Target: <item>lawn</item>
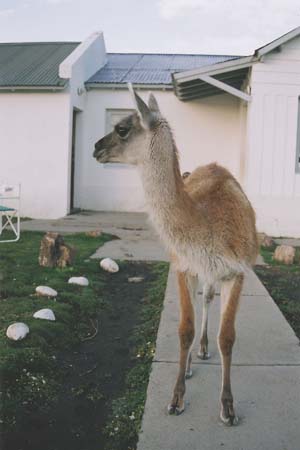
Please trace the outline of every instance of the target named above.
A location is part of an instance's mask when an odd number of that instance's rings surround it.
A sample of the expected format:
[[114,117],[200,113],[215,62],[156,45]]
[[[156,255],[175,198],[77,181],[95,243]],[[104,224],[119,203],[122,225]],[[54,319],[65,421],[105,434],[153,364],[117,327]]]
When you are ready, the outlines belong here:
[[276,262],[272,258],[276,245],[270,248],[261,248],[261,253],[267,265],[265,266],[256,266],[255,271],[286,318],[294,330],[298,338],[300,339],[300,272],[299,249],[296,250],[296,262],[292,265],[286,265]]
[[[145,396],[165,289],[168,267],[166,263],[135,263],[119,262],[120,272],[112,274],[102,271],[97,260],[92,260],[88,257],[111,236],[105,235],[95,238],[80,233],[66,236],[65,241],[77,249],[74,266],[63,269],[44,268],[38,265],[39,246],[43,233],[33,232],[23,232],[20,242],[12,244],[0,244],[0,316],[1,450],[31,449],[57,450],[69,448],[81,450],[103,449],[108,450],[127,450],[135,447],[144,407]],[[28,323],[31,332],[23,341],[15,342],[7,340],[5,333],[7,326],[16,321]],[[56,300],[35,296],[36,285],[48,285],[59,292]],[[52,322],[32,318],[34,311],[42,308],[52,308],[57,320]],[[88,287],[72,286],[66,282],[72,276],[86,276],[90,282]],[[139,283],[128,283],[128,277],[143,276],[143,281]]]

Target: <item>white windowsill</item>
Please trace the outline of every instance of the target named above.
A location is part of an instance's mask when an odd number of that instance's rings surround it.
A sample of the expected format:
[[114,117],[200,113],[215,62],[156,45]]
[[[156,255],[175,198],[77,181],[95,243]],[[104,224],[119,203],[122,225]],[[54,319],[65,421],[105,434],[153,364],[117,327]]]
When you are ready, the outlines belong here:
[[131,165],[127,164],[117,163],[105,163],[107,164],[102,164],[103,168],[106,169],[116,169],[120,170],[125,169],[129,169],[131,170],[136,168],[136,166]]

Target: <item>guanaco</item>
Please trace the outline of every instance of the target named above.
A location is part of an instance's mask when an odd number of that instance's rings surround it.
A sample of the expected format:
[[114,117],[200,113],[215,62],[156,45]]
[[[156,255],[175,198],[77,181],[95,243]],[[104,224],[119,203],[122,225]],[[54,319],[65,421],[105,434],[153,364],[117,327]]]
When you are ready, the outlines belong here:
[[220,418],[226,425],[234,425],[238,421],[234,410],[230,376],[231,368],[232,350],[235,339],[235,320],[243,283],[245,271],[255,263],[258,251],[258,246],[254,211],[240,185],[228,170],[214,163],[196,169],[185,177],[181,176],[177,149],[169,124],[162,116],[155,98],[151,93],[147,105],[129,84],[136,110],[137,111],[120,121],[111,132],[98,141],[95,145],[94,157],[101,163],[123,163],[136,165],[139,169],[143,185],[148,213],[155,227],[175,262],[179,287],[181,311],[179,329],[180,349],[179,370],[171,402],[168,407],[169,414],[179,414],[184,411],[185,379],[192,375],[191,364],[191,349],[195,334],[194,315],[194,303],[197,293],[198,279],[203,283],[203,308],[200,346],[198,356],[202,359],[209,359],[207,331],[209,306],[214,297],[216,283],[221,282],[221,315],[218,342],[222,365],[221,409]]

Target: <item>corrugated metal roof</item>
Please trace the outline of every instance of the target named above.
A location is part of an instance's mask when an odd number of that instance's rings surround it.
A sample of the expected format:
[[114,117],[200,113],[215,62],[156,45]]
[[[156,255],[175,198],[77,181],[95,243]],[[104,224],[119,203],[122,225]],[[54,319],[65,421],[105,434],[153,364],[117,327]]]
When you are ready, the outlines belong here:
[[60,42],[48,43],[10,43],[0,44],[0,87],[63,87],[67,82],[67,80],[60,78],[58,72],[60,63],[80,44],[76,42]]
[[221,55],[203,55],[173,54],[137,54],[107,53],[108,60],[105,66],[93,75],[86,83],[87,85],[94,84],[116,84],[123,84],[130,82],[137,84],[144,84],[159,85],[163,84],[168,85],[172,84],[171,74],[177,72],[193,69],[226,61],[239,58],[239,56]]

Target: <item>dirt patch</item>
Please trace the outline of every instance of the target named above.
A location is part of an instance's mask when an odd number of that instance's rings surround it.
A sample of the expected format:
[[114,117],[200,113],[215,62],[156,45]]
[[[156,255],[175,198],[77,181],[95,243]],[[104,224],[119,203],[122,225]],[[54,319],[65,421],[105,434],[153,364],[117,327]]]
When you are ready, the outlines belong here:
[[[90,319],[90,330],[84,326],[85,333],[80,344],[58,352],[51,353],[57,372],[52,374],[53,383],[60,384],[60,388],[55,390],[55,395],[47,405],[35,402],[32,407],[22,405],[21,411],[26,410],[26,414],[16,417],[15,429],[2,431],[0,438],[2,450],[64,450],[95,450],[112,448],[116,450],[123,450],[135,447],[143,409],[146,390],[162,304],[168,268],[166,263],[129,263],[120,262],[120,270],[118,274],[101,273],[101,283],[97,284],[96,263],[91,262],[92,267],[90,279],[101,300],[97,314]],[[128,277],[144,277],[142,283],[128,283]],[[114,426],[114,420],[119,421],[119,414],[122,419],[122,434],[119,426]],[[45,382],[33,376],[32,383]],[[132,401],[130,383],[133,387],[134,401]],[[116,407],[120,409],[120,413],[114,416]],[[22,392],[22,400],[26,404],[26,398]],[[127,405],[131,409],[129,414],[126,409]]]

